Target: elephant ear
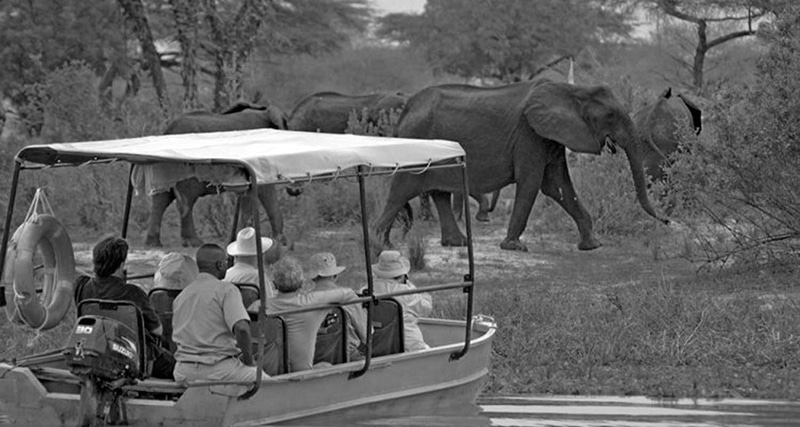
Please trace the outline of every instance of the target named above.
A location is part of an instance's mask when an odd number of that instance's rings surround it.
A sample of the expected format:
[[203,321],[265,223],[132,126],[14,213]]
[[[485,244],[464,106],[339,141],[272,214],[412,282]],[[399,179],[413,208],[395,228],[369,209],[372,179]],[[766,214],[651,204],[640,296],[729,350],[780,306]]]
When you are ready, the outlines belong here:
[[576,152],[600,154],[602,147],[595,139],[588,125],[580,114],[578,101],[575,97],[574,87],[553,83],[537,84],[532,90],[523,113],[534,132],[545,138],[553,140],[567,147]]
[[695,134],[699,135],[702,129],[702,111],[695,103],[688,99],[684,95],[680,94],[678,96],[684,103],[690,112],[692,119],[693,125],[695,130]]

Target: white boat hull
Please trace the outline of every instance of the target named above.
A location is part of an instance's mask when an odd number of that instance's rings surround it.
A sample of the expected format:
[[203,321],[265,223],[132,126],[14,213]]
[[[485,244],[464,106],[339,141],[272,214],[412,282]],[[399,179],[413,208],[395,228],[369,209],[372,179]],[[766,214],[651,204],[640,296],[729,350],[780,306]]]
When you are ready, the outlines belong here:
[[[184,390],[169,381],[147,380],[128,388],[124,402],[129,425],[253,426],[258,425],[325,422],[418,415],[470,415],[479,413],[474,401],[488,372],[494,326],[486,323],[474,322],[469,352],[459,360],[450,361],[450,355],[463,347],[464,323],[459,321],[423,319],[420,323],[427,341],[433,346],[430,350],[392,355],[373,359],[370,370],[361,377],[349,379],[350,372],[360,369],[364,362],[353,362],[322,369],[277,376],[263,381],[258,392],[248,400],[239,400],[237,396],[246,388],[234,386],[199,386]],[[57,426],[74,426],[78,421],[80,401],[78,378],[63,369],[18,367],[0,363],[0,420],[16,425]],[[148,398],[134,397],[146,393]]]

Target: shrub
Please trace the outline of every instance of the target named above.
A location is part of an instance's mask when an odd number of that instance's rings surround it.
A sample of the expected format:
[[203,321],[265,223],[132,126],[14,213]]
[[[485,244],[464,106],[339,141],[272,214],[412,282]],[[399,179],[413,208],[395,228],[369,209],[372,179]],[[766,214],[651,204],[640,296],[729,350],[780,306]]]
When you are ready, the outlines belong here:
[[702,215],[727,237],[704,238],[706,261],[721,260],[733,257],[754,261],[795,260],[800,236],[800,176],[796,173],[800,166],[800,82],[796,77],[800,69],[800,42],[795,35],[800,28],[800,6],[788,6],[777,22],[775,32],[765,37],[770,49],[758,65],[758,83],[740,96],[730,93],[723,93],[713,115],[720,118],[718,137],[713,140],[692,143],[676,156],[677,162],[671,171],[673,187],[690,203],[698,208]]

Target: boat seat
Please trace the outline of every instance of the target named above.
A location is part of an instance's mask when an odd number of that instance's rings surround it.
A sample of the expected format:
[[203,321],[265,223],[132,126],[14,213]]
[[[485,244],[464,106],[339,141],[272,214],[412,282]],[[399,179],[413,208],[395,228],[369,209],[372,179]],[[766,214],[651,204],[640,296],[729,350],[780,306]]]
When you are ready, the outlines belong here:
[[242,300],[245,307],[246,308],[250,307],[252,303],[260,299],[260,291],[258,286],[254,284],[246,283],[233,283],[239,290],[242,297]]
[[372,356],[377,357],[391,354],[402,353],[404,350],[404,332],[402,308],[401,304],[393,298],[386,298],[384,299],[379,299],[376,304],[372,307],[373,315],[373,341]]
[[101,316],[113,319],[119,322],[135,331],[137,337],[141,370],[140,371],[140,378],[145,378],[149,376],[152,370],[152,363],[149,359],[146,341],[144,321],[143,316],[139,308],[133,303],[129,301],[121,301],[94,299],[86,299],[79,303],[77,309],[77,314],[78,318],[89,315]]
[[333,365],[348,362],[347,345],[347,316],[345,310],[341,307],[331,309],[321,323],[317,333],[315,350],[313,363],[327,362]]
[[160,320],[163,330],[162,339],[164,347],[168,349],[171,354],[175,353],[177,347],[172,338],[173,328],[172,324],[173,314],[173,302],[177,296],[181,291],[180,289],[157,287],[150,290],[148,293],[149,300]]
[[[273,376],[288,373],[288,348],[286,344],[286,329],[284,319],[279,316],[277,317],[268,317],[266,320],[266,337],[263,360],[260,363],[261,367],[268,375]],[[253,344],[253,351],[254,359],[258,354],[258,345],[262,339],[258,318],[258,314],[250,312],[250,325]]]

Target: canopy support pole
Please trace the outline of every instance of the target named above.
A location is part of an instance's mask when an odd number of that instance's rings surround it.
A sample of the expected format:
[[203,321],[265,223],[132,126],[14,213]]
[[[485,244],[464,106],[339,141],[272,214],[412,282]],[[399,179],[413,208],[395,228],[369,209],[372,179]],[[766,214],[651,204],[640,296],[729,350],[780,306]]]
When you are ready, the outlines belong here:
[[[11,233],[10,229],[12,223],[12,219],[15,203],[21,165],[21,161],[15,161],[15,163],[7,209],[6,217],[4,223],[4,231],[2,241],[2,246],[0,250],[0,277],[2,277],[4,272],[6,256],[7,254],[9,237]],[[5,299],[5,291],[4,286],[0,286],[0,307],[3,307],[7,305],[7,301]]]
[[[266,295],[265,276],[264,257],[260,255],[257,258],[257,265],[259,280],[260,306],[258,310],[258,315],[259,329],[261,333],[261,338],[258,344],[258,353],[254,358],[257,371],[256,379],[253,387],[238,398],[241,400],[246,400],[255,395],[259,389],[262,381],[262,371],[261,362],[263,361],[266,337]],[[249,197],[251,202],[253,225],[256,236],[256,254],[263,254],[259,214],[258,184],[255,171],[250,165],[244,165],[247,172],[250,183],[250,190],[242,197]]]
[[369,296],[373,299],[365,303],[365,307],[367,312],[367,335],[366,352],[364,361],[364,365],[360,370],[351,372],[348,379],[355,379],[365,374],[369,369],[371,362],[373,333],[372,329],[373,317],[373,307],[377,302],[374,298],[374,283],[372,271],[372,263],[369,225],[366,198],[366,193],[364,175],[364,167],[359,165],[358,170],[359,195],[362,219],[362,231],[365,256],[367,279],[367,288],[365,296]]
[[122,229],[121,236],[123,239],[127,239],[128,228],[129,224],[130,215],[132,204],[133,186],[132,181],[134,169],[135,166],[131,163],[128,180],[127,192],[124,211]]
[[468,179],[466,164],[462,162],[462,174],[463,188],[464,214],[467,237],[467,248],[468,254],[469,272],[464,278],[464,282],[471,282],[472,286],[465,286],[463,292],[467,293],[467,310],[465,322],[466,326],[465,339],[464,347],[458,352],[451,353],[450,358],[451,361],[460,359],[468,352],[470,345],[472,324],[473,308],[474,284],[474,275],[475,271],[474,262],[473,239],[471,221],[471,216],[469,206]]

